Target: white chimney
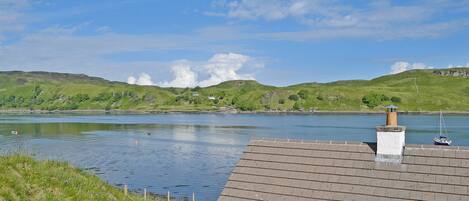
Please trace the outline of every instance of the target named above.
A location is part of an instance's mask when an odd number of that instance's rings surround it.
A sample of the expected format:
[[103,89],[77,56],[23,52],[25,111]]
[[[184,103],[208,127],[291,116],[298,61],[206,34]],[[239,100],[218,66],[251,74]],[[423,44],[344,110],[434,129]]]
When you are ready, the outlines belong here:
[[376,154],[375,161],[382,162],[387,162],[400,163],[402,159],[402,156],[405,144],[405,126],[399,126],[397,122],[397,107],[392,105],[386,107],[387,113],[386,125],[378,126],[376,127],[377,131],[377,150]]

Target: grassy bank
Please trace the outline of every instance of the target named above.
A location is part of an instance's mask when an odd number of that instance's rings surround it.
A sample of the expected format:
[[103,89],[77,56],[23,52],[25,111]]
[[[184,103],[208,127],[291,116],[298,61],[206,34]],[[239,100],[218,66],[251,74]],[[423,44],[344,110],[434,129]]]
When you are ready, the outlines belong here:
[[26,156],[12,155],[14,156],[0,156],[0,201],[6,200],[10,201],[21,200],[74,200],[78,201],[91,200],[97,201],[100,200],[104,201],[113,200],[144,200],[142,196],[133,195],[125,196],[123,191],[108,184],[102,181],[97,177],[73,167],[69,164],[64,162],[50,161],[38,161]]

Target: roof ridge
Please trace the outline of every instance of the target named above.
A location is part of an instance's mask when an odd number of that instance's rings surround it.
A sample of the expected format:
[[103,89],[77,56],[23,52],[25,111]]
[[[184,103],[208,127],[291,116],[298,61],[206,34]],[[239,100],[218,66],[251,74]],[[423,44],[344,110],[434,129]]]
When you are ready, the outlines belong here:
[[268,141],[279,142],[296,143],[305,144],[303,143],[310,144],[331,144],[358,145],[367,145],[367,143],[371,143],[373,144],[376,142],[370,142],[350,141],[346,141],[326,140],[307,140],[299,139],[279,138],[267,138],[261,137],[263,138],[252,137],[254,138],[251,138],[249,145],[250,144],[254,141]]
[[[310,144],[338,144],[349,145],[347,144],[354,145],[361,145],[376,144],[376,142],[369,142],[353,141],[349,141],[343,140],[345,141],[329,140],[305,140],[301,139],[279,138],[274,138],[256,137],[251,138],[249,145],[250,144],[254,141],[262,141],[283,142],[291,143]],[[414,148],[427,149],[448,150],[462,150],[469,151],[469,146],[442,146],[427,144],[407,144],[406,143],[405,148]]]

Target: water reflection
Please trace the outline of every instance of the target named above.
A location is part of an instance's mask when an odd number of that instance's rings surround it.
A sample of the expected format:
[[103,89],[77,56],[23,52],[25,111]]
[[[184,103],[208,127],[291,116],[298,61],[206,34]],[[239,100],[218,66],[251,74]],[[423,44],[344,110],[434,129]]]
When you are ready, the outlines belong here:
[[193,125],[187,125],[185,126],[177,126],[173,127],[172,131],[173,135],[172,135],[174,140],[179,141],[177,140],[184,141],[197,141],[196,132],[197,127]]

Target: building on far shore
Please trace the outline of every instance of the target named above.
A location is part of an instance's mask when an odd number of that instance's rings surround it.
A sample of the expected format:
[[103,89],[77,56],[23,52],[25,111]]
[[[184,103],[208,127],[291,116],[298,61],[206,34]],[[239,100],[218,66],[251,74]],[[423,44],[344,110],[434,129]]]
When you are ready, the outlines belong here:
[[397,118],[396,107],[388,108],[386,125],[377,127],[377,143],[325,141],[278,140],[274,139],[256,139],[252,140],[234,169],[218,200],[225,201],[263,200],[270,201],[342,200],[373,201],[377,200],[396,201],[411,200],[448,201],[452,200],[469,201],[469,147],[424,145],[405,145],[405,127],[397,125]]

